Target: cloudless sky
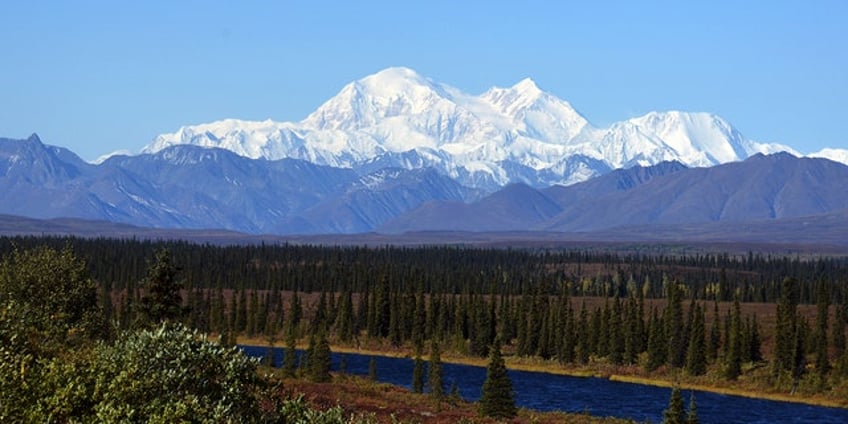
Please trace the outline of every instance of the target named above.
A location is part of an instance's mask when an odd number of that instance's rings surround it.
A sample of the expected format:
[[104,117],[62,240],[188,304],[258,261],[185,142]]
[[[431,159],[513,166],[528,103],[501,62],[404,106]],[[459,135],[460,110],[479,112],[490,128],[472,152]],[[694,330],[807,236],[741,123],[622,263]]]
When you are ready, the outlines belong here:
[[0,137],[23,138],[36,131],[45,143],[69,148],[87,160],[118,149],[138,150],[160,133],[176,131],[180,126],[230,118],[257,120],[299,121],[350,82],[391,66],[405,66],[435,80],[477,95],[492,86],[509,86],[529,76],[543,89],[568,101],[592,123],[601,126],[656,110],[706,111],[721,114],[749,138],[763,142],[781,142],[807,154],[825,147],[848,148],[848,2],[844,1],[563,1],[256,1],[52,1],[27,0],[0,3]]

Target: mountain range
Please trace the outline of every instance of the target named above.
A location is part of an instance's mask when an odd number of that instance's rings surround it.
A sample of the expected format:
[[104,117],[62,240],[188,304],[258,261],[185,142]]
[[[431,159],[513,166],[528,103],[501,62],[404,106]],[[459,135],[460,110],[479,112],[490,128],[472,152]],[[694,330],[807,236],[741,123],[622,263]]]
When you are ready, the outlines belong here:
[[532,79],[525,79],[508,88],[492,88],[477,97],[422,76],[407,68],[389,68],[346,85],[341,91],[300,122],[253,121],[227,120],[180,128],[176,133],[158,135],[142,152],[153,153],[170,146],[187,144],[228,149],[245,157],[270,159],[295,158],[321,165],[350,168],[361,172],[381,167],[418,168],[431,167],[465,186],[492,192],[510,183],[524,183],[536,188],[580,182],[616,169],[675,160],[689,166],[710,166],[744,159],[753,154],[786,151],[799,155],[788,146],[755,142],[748,139],[721,117],[710,113],[655,112],[600,128],[594,126],[567,102],[541,90]]
[[848,151],[829,148],[803,159],[790,147],[750,141],[721,117],[706,113],[656,112],[601,128],[594,127],[568,103],[540,89],[528,78],[509,88],[493,88],[477,97],[421,76],[406,68],[391,68],[349,84],[300,123],[228,120],[181,128],[177,133],[160,135],[138,155],[111,155],[89,164],[67,149],[43,144],[35,133],[26,140],[0,139],[0,214],[46,219],[75,218],[171,229],[220,229],[252,234],[331,234],[433,232],[445,231],[625,234],[667,234],[663,229],[699,226],[716,235],[715,224],[738,229],[749,223],[761,229],[774,222],[796,230],[800,222],[827,222],[816,227],[832,232],[848,209],[848,166],[825,158],[848,162]]

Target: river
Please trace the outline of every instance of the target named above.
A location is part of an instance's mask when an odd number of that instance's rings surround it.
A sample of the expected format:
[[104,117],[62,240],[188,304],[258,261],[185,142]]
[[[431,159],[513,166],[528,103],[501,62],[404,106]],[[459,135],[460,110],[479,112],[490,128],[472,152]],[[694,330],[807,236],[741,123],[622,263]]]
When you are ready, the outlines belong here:
[[[633,419],[642,422],[662,422],[662,411],[667,407],[671,389],[630,383],[616,382],[601,378],[564,376],[544,373],[510,370],[509,375],[512,381],[518,407],[543,411],[562,411]],[[848,424],[848,409],[834,408],[725,395],[694,390],[700,422],[705,424],[744,423],[807,423],[814,424],[837,423]],[[485,368],[467,365],[443,363],[443,373],[446,391],[455,383],[461,398],[471,401],[479,399],[486,372]],[[412,359],[377,356],[376,360],[378,381],[411,388],[413,364]],[[333,370],[338,370],[344,354],[348,374],[367,375],[371,356],[366,355],[332,353]],[[266,353],[267,347],[241,346],[249,356],[261,357]],[[276,351],[276,363],[281,365],[283,352],[279,347]],[[684,403],[688,406],[691,391],[683,391]]]

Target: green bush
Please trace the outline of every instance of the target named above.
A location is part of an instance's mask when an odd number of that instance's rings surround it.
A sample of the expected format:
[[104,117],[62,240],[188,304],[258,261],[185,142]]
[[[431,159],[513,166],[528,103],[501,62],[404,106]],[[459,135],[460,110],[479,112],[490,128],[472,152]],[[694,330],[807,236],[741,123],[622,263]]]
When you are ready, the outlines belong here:
[[189,421],[194,422],[255,422],[260,418],[257,399],[262,383],[257,374],[255,361],[248,358],[236,348],[226,348],[208,340],[203,336],[178,324],[165,324],[156,329],[138,331],[119,338],[115,344],[101,346],[95,354],[94,362],[96,403],[94,413],[100,422],[132,422],[165,423]]

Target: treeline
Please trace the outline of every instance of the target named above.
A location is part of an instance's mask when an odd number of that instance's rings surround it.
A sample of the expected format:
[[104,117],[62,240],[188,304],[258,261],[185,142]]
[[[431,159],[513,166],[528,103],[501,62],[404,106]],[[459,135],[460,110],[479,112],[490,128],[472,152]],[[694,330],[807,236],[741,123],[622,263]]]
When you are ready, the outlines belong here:
[[[283,245],[237,246],[225,247],[174,242],[25,238],[1,241],[4,250],[44,243],[70,247],[87,262],[93,277],[102,284],[102,305],[108,319],[130,329],[145,312],[144,298],[151,295],[143,274],[155,268],[156,252],[168,251],[175,269],[164,276],[184,289],[179,307],[182,318],[191,327],[221,335],[225,343],[232,343],[236,335],[266,338],[271,344],[282,338],[290,349],[306,336],[328,337],[340,343],[376,342],[422,349],[428,339],[463,354],[485,357],[497,339],[517,356],[536,357],[565,364],[583,364],[599,361],[616,365],[639,365],[650,371],[663,367],[677,368],[698,376],[712,370],[731,380],[743,373],[743,365],[771,362],[776,384],[797,383],[806,375],[815,375],[820,382],[848,377],[845,325],[848,320],[848,293],[845,260],[824,258],[808,260],[756,256],[640,257],[588,252],[521,251],[443,247],[400,248],[322,247]],[[740,303],[754,300],[776,304],[776,327],[765,334],[755,314],[742,315]],[[798,312],[800,303],[816,302],[818,314],[812,322]],[[772,339],[773,357],[764,358],[761,342]],[[720,314],[718,303],[730,298],[734,305]],[[589,306],[586,301],[601,297],[601,305]]]
[[848,281],[848,258],[795,258],[753,254],[734,256],[723,254],[705,254],[686,256],[636,255],[584,250],[555,251],[551,250],[474,249],[458,247],[330,247],[281,244],[230,246],[201,245],[178,241],[152,241],[49,237],[2,237],[0,241],[0,255],[7,255],[17,246],[24,249],[44,245],[59,249],[69,246],[85,260],[92,276],[101,284],[115,290],[134,289],[143,277],[155,252],[164,248],[169,250],[189,288],[298,291],[307,293],[324,291],[364,293],[382,278],[389,281],[394,289],[403,291],[420,287],[429,294],[472,292],[482,294],[518,295],[546,287],[553,296],[566,287],[570,296],[625,297],[637,288],[648,298],[663,298],[666,292],[665,281],[684,282],[687,297],[703,300],[733,301],[773,303],[779,300],[782,280],[792,276],[798,283],[799,304],[816,304],[818,281],[831,281],[830,300],[839,303],[845,294],[839,282]]

